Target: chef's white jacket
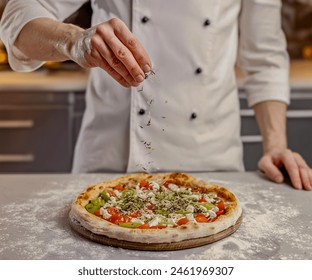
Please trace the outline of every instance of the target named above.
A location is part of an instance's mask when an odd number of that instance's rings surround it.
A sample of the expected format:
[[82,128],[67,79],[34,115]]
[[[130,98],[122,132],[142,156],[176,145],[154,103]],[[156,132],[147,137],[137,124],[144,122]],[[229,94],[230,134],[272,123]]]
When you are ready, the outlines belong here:
[[[148,78],[141,87],[126,89],[117,84],[108,74],[99,68],[92,69],[86,95],[87,105],[75,153],[73,172],[127,172],[243,170],[242,147],[240,136],[240,125],[239,106],[234,67],[236,60],[246,75],[245,86],[250,106],[266,100],[277,100],[288,104],[289,98],[288,73],[288,60],[285,41],[281,28],[280,0],[149,0],[92,0],[93,16],[91,24],[95,25],[114,17],[122,19],[142,43],[151,57],[156,74]],[[45,17],[63,20],[80,7],[86,0],[10,0],[3,16],[1,24],[1,36],[7,48],[11,67],[17,71],[31,71],[41,66],[43,62],[23,58],[13,46],[14,41],[25,24],[34,18]]]

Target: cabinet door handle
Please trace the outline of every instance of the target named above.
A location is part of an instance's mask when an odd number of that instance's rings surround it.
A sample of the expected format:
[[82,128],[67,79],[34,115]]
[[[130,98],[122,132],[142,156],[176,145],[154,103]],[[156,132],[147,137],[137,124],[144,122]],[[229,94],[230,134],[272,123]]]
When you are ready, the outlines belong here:
[[32,120],[0,120],[0,129],[4,129],[21,128],[32,128],[34,125],[34,121]]
[[33,154],[0,154],[0,162],[32,162],[36,159],[35,158]]
[[241,109],[240,112],[240,116],[243,117],[253,117],[255,115],[253,110],[249,109]]
[[[290,110],[286,112],[287,118],[312,118],[312,110]],[[239,111],[241,112],[240,113],[241,117],[254,117],[255,115],[253,110],[247,109],[243,109]]]
[[290,118],[312,118],[312,110],[291,110],[287,112],[287,117]]
[[243,135],[245,136],[241,136],[241,139],[243,143],[261,143],[263,138],[262,137],[261,135]]

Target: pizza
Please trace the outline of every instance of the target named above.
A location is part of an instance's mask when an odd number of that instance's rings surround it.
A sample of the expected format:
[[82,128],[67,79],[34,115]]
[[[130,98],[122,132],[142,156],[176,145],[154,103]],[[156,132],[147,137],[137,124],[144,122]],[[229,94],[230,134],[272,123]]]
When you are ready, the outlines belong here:
[[235,195],[224,187],[208,183],[184,173],[163,174],[131,174],[88,187],[76,197],[71,206],[70,217],[79,223],[82,227],[95,234],[119,240],[143,243],[170,243],[210,236],[214,235],[227,229],[234,225],[243,213],[238,200]]

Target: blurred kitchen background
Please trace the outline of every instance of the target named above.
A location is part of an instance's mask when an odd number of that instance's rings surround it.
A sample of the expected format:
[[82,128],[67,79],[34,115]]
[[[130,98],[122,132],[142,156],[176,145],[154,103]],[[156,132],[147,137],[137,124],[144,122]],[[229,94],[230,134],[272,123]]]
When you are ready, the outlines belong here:
[[[8,64],[5,48],[0,39],[0,173],[19,172],[30,172],[34,173],[47,172],[70,172],[74,147],[78,134],[85,106],[84,95],[88,75],[87,71],[81,69],[72,62],[57,63],[53,62],[48,62],[40,69],[33,73],[16,73],[11,70]],[[288,50],[291,60],[290,78],[291,86],[291,104],[288,111],[288,131],[289,146],[303,155],[312,167],[312,0],[283,0],[282,14],[283,20],[282,26],[288,42]],[[247,170],[257,170],[257,161],[261,155],[261,144],[262,140],[256,125],[253,111],[248,108],[242,84],[242,76],[238,70],[237,75],[241,108],[242,128],[241,134],[244,146],[244,162]],[[90,26],[90,16],[92,12],[90,3],[86,3],[75,13],[66,20],[85,28]],[[7,0],[0,0],[0,19],[2,13]]]

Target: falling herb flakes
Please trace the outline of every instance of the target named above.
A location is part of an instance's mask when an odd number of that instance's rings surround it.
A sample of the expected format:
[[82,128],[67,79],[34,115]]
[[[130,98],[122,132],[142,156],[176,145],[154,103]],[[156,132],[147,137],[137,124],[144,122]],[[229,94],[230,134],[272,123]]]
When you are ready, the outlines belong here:
[[147,150],[152,150],[152,143],[150,142],[146,142],[148,141],[141,140],[141,141]]
[[[152,143],[144,140],[139,141],[142,143],[147,151],[146,155],[151,155],[154,148],[152,147]],[[145,164],[137,164],[136,166],[140,167],[143,171],[147,172],[148,170],[148,166],[152,164],[155,161],[150,160]],[[143,129],[146,127],[150,127],[152,123],[151,120],[152,120],[151,115],[151,111],[149,111],[148,114],[148,120],[146,124],[147,125],[139,125],[139,127]],[[154,99],[145,99],[146,104],[150,107],[151,107],[154,101]],[[155,75],[155,71],[154,70],[148,71],[150,72],[145,73],[145,79],[146,79],[151,75]],[[137,93],[138,92],[142,94],[144,93],[144,90],[143,85],[141,88],[137,89]],[[145,96],[143,95],[142,95],[143,97]],[[167,117],[162,117],[165,118]]]
[[155,75],[155,71],[154,70],[150,70],[150,71],[144,74],[145,75],[145,79],[146,79],[151,75]]

